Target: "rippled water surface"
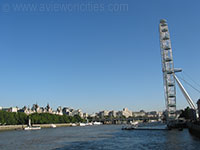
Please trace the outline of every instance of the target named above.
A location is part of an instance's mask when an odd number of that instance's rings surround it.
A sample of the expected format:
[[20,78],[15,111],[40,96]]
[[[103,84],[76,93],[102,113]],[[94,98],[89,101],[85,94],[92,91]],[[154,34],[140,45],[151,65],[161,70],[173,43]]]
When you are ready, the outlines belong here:
[[113,125],[102,125],[100,126],[76,127],[64,127],[52,129],[52,128],[35,131],[10,131],[0,132],[0,150],[146,150],[150,149],[157,150],[163,149],[161,150],[190,150],[194,149],[196,150],[200,149],[200,139],[193,136],[189,133],[187,129],[180,131],[176,130],[166,131],[127,131],[121,130],[121,126]]

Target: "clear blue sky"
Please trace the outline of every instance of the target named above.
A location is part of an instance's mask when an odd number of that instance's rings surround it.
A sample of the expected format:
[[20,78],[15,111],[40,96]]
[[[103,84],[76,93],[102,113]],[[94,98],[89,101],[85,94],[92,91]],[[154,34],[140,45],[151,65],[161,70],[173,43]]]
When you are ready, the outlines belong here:
[[[162,76],[158,27],[160,18],[164,18],[168,20],[172,43],[175,66],[182,68],[200,84],[200,72],[199,68],[200,60],[200,16],[199,1],[170,0],[166,1],[162,0],[94,0],[73,0],[69,1],[63,0],[14,0],[1,0],[0,4],[1,8],[0,19],[1,17],[0,30],[0,106],[18,106],[31,105],[36,102],[42,106],[46,106],[48,101],[53,108],[60,106],[67,106],[75,108],[81,108],[82,110],[90,113],[101,110],[119,110],[126,106],[131,110],[136,111],[142,109],[147,110],[163,110],[165,107]],[[89,4],[101,6],[102,10],[84,10],[81,11],[74,7],[72,11],[64,11],[59,8],[53,8],[55,4],[70,4],[79,7],[83,4]],[[110,4],[128,4],[128,10],[114,11],[110,8]],[[187,104],[178,89],[177,104],[179,109],[187,106]],[[36,10],[17,10],[16,5],[31,4],[37,7]],[[197,92],[188,90],[196,101],[200,96]],[[37,10],[43,4],[51,6],[51,9]]]

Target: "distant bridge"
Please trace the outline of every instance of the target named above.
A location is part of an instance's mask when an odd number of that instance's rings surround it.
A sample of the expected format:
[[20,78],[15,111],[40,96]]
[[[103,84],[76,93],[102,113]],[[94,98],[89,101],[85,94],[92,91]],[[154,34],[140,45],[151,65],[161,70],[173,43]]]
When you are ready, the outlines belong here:
[[151,120],[157,120],[158,122],[159,118],[157,117],[150,117],[152,118],[146,117],[138,117],[134,118],[93,118],[91,121],[95,122],[94,121],[102,122],[104,124],[127,124],[131,122],[138,121],[144,122],[148,121],[147,122]]

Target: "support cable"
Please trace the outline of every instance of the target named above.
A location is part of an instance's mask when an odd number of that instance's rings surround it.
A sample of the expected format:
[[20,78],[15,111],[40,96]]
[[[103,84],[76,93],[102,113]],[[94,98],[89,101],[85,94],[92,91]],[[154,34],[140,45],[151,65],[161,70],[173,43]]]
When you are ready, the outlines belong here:
[[[200,90],[196,88],[190,83],[179,76],[178,77],[178,78],[185,82],[185,83],[195,90],[199,93],[200,93]],[[177,76],[177,75],[176,74],[176,76]]]
[[183,70],[183,74],[187,76],[191,81],[199,87],[200,87],[200,84],[198,83],[194,80],[193,80],[191,76],[189,75],[184,71]]

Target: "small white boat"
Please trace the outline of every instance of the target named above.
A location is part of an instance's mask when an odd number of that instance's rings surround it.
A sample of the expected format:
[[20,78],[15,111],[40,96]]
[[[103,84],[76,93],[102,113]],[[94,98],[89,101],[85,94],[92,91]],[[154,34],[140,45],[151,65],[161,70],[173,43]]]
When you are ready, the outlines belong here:
[[78,126],[74,123],[72,123],[71,126],[76,127],[74,126]]
[[86,126],[86,124],[84,123],[80,123],[79,126]]
[[135,121],[136,122],[131,122],[131,125],[136,126],[138,126],[139,122]]
[[51,124],[52,129],[53,128],[56,128],[56,125],[55,124]]
[[92,123],[86,123],[86,126],[92,126],[94,124]]
[[28,126],[23,129],[26,130],[40,130],[42,128],[39,126],[32,126],[31,124],[31,120],[29,118]]
[[93,125],[101,125],[103,123],[99,122],[94,122]]
[[32,127],[29,126],[27,127],[25,127],[24,130],[40,130],[42,128],[39,126],[30,126]]

